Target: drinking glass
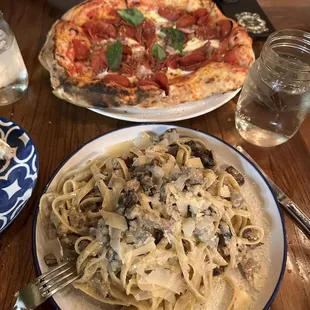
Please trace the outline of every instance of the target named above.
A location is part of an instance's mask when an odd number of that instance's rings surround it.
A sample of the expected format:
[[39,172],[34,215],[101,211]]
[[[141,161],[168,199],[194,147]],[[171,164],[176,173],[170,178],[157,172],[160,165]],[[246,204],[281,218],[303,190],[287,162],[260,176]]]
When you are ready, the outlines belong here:
[[260,56],[252,66],[246,79],[238,101],[235,117],[235,124],[241,136],[248,142],[258,146],[269,147],[275,146],[283,143],[292,137],[298,130],[309,110],[310,104],[310,33],[299,30],[293,30],[289,29],[275,32],[271,34],[265,43],[262,52]]
[[13,33],[7,22],[3,19],[3,15],[0,10],[0,106],[8,105],[20,99],[27,90],[28,86],[28,74],[20,51],[17,42]]

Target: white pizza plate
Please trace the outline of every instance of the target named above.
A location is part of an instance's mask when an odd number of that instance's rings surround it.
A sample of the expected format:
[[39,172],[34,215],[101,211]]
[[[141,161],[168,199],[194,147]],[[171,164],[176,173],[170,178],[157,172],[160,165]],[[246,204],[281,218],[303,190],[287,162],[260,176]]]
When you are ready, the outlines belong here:
[[96,113],[117,119],[135,122],[168,122],[184,120],[202,115],[212,111],[218,108],[223,105],[236,96],[240,89],[235,90],[227,92],[227,93],[215,95],[198,101],[181,104],[175,107],[169,107],[160,109],[140,108],[128,107],[130,108],[90,108],[90,110]]
[[[261,292],[260,292],[253,310],[269,309],[269,308],[279,289],[284,274],[286,261],[287,249],[286,245],[284,221],[276,201],[266,180],[258,170],[252,165],[250,161],[230,145],[217,138],[205,133],[182,127],[177,127],[180,134],[201,139],[206,142],[210,149],[214,150],[215,155],[236,168],[246,176],[248,181],[254,184],[254,193],[264,207],[267,214],[268,221],[271,227],[270,232],[270,264],[268,270],[268,276]],[[57,169],[47,185],[44,192],[53,190],[63,174],[72,169],[83,164],[88,160],[104,152],[106,148],[120,142],[136,139],[141,132],[150,131],[160,134],[166,130],[175,126],[152,124],[154,125],[141,125],[113,131],[98,137],[82,146],[67,158],[63,164]],[[70,287],[58,293],[52,297],[53,305],[63,310],[76,310],[115,309],[117,308],[98,303],[81,292]],[[48,267],[45,265],[44,256],[51,253],[50,242],[45,239],[42,226],[38,216],[39,205],[37,207],[34,218],[33,227],[33,253],[35,268],[38,275],[48,271]]]

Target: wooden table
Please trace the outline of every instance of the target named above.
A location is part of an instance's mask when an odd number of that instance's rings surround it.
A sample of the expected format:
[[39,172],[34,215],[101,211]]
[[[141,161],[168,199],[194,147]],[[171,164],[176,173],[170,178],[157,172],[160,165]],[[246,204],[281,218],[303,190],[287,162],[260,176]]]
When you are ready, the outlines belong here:
[[[107,118],[57,99],[51,92],[48,72],[42,68],[37,57],[49,29],[55,20],[77,0],[1,0],[0,7],[15,34],[29,72],[30,82],[28,94],[15,104],[0,108],[0,115],[12,120],[19,124],[30,134],[36,145],[40,156],[40,169],[39,178],[33,195],[24,209],[11,226],[0,235],[0,309],[10,310],[14,302],[14,293],[35,277],[31,250],[32,246],[31,238],[33,213],[38,204],[40,195],[47,181],[54,171],[70,153],[87,141],[110,130],[131,125],[130,123]],[[309,216],[310,214],[310,117],[305,120],[299,132],[288,142],[275,148],[265,149],[249,145],[242,140],[234,126],[234,115],[236,98],[217,110],[205,115],[189,120],[176,123],[177,124],[192,127],[212,134],[234,145],[239,142],[248,151],[267,173]],[[272,306],[274,310],[286,309],[305,310],[310,308],[310,242],[285,214],[285,219],[287,231],[288,251],[287,268],[281,288]],[[310,32],[310,0],[258,0],[277,29],[289,28],[299,28]],[[263,42],[256,42],[254,46],[256,54],[259,55]],[[39,309],[51,309],[50,305],[46,304]]]

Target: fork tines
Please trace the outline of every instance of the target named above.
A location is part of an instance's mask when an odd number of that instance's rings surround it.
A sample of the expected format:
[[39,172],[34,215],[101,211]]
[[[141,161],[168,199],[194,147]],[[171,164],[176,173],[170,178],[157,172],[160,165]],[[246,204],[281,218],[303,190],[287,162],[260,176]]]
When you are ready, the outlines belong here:
[[61,289],[65,287],[80,277],[77,274],[75,261],[68,261],[49,272],[40,276],[36,279],[36,283],[41,294],[43,298],[47,298],[51,296]]

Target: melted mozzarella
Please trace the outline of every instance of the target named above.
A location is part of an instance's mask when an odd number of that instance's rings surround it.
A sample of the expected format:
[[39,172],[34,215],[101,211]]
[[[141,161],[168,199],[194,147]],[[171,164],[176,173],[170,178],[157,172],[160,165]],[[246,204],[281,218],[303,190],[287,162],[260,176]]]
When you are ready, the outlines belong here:
[[108,74],[108,70],[106,68],[105,70],[97,75],[96,78],[101,79]]
[[135,45],[139,45],[139,43],[135,40],[131,38],[127,38],[124,40],[124,44],[129,45],[127,46],[133,47]]
[[171,79],[184,76],[189,74],[193,72],[191,71],[187,71],[179,69],[173,69],[169,67],[168,66],[167,75],[168,79]]
[[159,12],[154,11],[144,12],[145,17],[150,19],[154,21],[155,23],[156,21],[156,25],[162,25],[166,23],[169,23],[169,20],[165,18],[164,18],[157,13]]
[[206,43],[210,41],[210,43],[211,47],[215,48],[219,48],[219,40],[201,40],[197,38],[192,38],[194,39],[189,40],[186,44],[183,50],[185,52],[189,52],[197,49],[201,47],[206,44]]
[[143,78],[147,76],[147,75],[151,75],[152,73],[152,71],[148,68],[143,65],[139,65],[141,66],[138,66],[136,73],[137,77],[139,78]]
[[135,40],[130,38],[126,38],[124,41],[124,44],[129,46],[130,47],[131,47],[133,54],[137,56],[142,56],[145,50],[146,49]]

